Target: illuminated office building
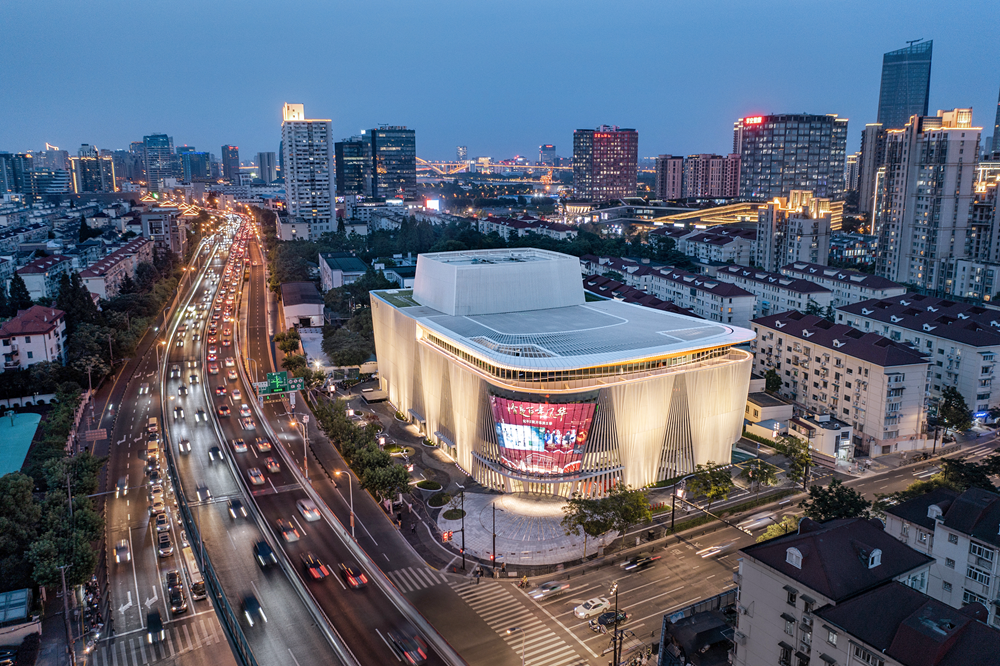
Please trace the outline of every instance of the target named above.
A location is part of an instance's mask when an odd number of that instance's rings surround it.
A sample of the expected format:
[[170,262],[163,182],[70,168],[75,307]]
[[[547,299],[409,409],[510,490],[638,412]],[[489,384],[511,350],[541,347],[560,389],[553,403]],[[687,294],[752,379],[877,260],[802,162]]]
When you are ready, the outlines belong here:
[[911,116],[927,116],[933,40],[911,44],[905,48],[883,54],[883,60],[877,121],[886,129],[901,129],[908,123]]
[[574,132],[573,161],[574,185],[574,197],[582,200],[603,201],[636,196],[638,160],[638,132],[633,129],[621,129],[616,126],[601,126],[595,130],[579,129]]

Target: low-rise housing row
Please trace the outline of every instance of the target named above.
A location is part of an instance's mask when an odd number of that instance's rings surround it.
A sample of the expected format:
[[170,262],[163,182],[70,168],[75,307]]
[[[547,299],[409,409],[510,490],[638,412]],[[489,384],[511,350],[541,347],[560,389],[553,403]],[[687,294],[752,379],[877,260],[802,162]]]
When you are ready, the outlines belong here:
[[136,238],[91,265],[85,270],[80,272],[81,279],[89,292],[105,299],[113,298],[119,294],[122,283],[126,276],[134,279],[138,265],[143,262],[152,263],[152,255],[153,241],[145,238]]
[[831,304],[835,308],[871,299],[883,299],[904,294],[907,290],[904,286],[882,277],[853,270],[830,267],[825,265],[805,262],[796,262],[782,266],[779,271],[786,276],[809,281],[826,288],[832,292]]
[[756,298],[753,313],[754,318],[795,310],[817,314],[832,314],[832,294],[829,289],[806,280],[743,266],[731,265],[715,269],[714,276],[719,280],[734,284],[753,294]]
[[477,221],[478,230],[485,234],[496,233],[506,240],[531,234],[549,237],[558,240],[570,240],[577,237],[578,233],[577,228],[561,223],[537,218],[530,216],[524,215],[518,218],[494,217],[488,217]]
[[664,266],[642,264],[633,260],[585,255],[580,258],[582,274],[587,275],[621,276],[623,284],[642,290],[663,301],[668,301],[705,319],[747,328],[754,312],[755,295],[733,284],[714,278]]
[[696,318],[701,318],[692,311],[678,306],[672,302],[659,299],[650,294],[607,277],[596,275],[590,275],[583,278],[584,289],[589,293],[602,298],[618,300],[628,303],[632,303],[659,310]]

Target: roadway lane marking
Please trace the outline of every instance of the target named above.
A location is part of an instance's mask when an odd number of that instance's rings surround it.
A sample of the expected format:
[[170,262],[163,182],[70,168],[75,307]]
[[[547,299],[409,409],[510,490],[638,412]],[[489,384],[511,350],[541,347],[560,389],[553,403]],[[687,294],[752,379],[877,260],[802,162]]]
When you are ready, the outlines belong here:
[[379,636],[383,641],[389,649],[392,654],[397,658],[397,661],[402,661],[396,651],[381,633],[378,628],[375,629]]
[[294,515],[292,515],[292,519],[296,524],[298,526],[302,536],[307,536],[307,534],[297,519]]
[[169,650],[167,657],[173,657],[177,652],[173,645],[173,631],[167,631],[167,641],[166,645]]

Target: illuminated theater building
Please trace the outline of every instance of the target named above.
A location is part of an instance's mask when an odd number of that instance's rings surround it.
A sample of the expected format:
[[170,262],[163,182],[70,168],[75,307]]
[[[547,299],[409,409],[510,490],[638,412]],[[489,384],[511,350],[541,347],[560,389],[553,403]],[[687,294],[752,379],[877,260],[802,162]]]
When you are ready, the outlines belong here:
[[754,338],[750,330],[614,301],[586,302],[577,258],[532,248],[420,254],[413,290],[375,290],[371,294],[380,383],[390,402],[480,483],[503,491],[598,495],[620,481],[637,488],[695,470],[696,463],[729,462],[732,446],[740,437],[753,356],[735,347]]

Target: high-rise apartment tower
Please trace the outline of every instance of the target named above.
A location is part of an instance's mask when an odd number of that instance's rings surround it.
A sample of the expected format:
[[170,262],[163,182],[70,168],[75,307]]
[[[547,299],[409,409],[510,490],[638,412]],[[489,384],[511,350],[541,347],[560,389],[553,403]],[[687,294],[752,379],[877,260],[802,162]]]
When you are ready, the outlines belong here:
[[317,237],[326,231],[336,231],[334,196],[332,121],[327,119],[306,119],[303,104],[286,104],[283,109],[282,137],[283,165],[288,216],[293,224],[308,224],[309,237]]
[[981,128],[972,127],[972,109],[939,110],[937,117],[913,116],[903,129],[887,130],[883,163],[878,172],[874,206],[873,231],[878,237],[879,251],[876,262],[876,273],[896,282],[913,285],[917,288],[950,293],[952,285],[951,267],[954,260],[966,258],[969,254],[968,239],[976,173],[977,151]]

